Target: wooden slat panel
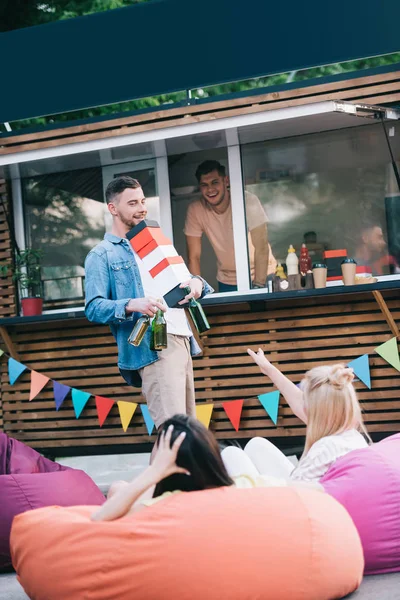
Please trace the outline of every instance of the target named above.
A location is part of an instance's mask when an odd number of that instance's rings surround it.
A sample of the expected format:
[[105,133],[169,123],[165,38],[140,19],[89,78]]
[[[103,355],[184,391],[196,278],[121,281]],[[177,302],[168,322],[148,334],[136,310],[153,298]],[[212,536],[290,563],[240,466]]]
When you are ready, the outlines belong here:
[[[269,419],[255,396],[273,390],[271,383],[261,374],[245,351],[248,346],[264,348],[287,376],[297,384],[305,371],[321,363],[347,362],[364,353],[370,353],[372,391],[359,382],[355,384],[363,408],[368,429],[373,433],[400,431],[400,379],[397,372],[374,352],[374,348],[391,337],[390,330],[377,305],[368,292],[349,297],[326,298],[268,303],[268,309],[253,313],[247,304],[210,308],[208,312],[212,328],[203,339],[204,355],[194,360],[196,396],[198,402],[213,402],[215,406],[211,426],[219,439],[244,438],[262,435],[280,440],[304,436],[304,426],[291,412],[283,397],[281,401],[277,428]],[[107,327],[88,323],[84,319],[77,321],[13,327],[11,335],[23,363],[62,383],[117,400],[143,402],[140,392],[125,385],[116,368],[117,352],[114,340]],[[30,376],[26,372],[13,387],[7,381],[5,360],[1,364],[1,381],[5,431],[39,449],[97,446],[100,452],[103,446],[143,443],[149,441],[140,411],[138,409],[126,434],[122,431],[116,404],[102,428],[98,427],[94,397],[90,399],[80,418],[76,419],[69,397],[59,411],[55,411],[51,385],[47,386],[33,401],[29,403]],[[234,431],[222,407],[222,401],[231,399],[245,399],[239,433]],[[395,319],[400,319],[400,300],[395,292],[387,292],[385,297]]]
[[393,72],[300,88],[251,96],[229,100],[211,102],[207,104],[188,106],[162,110],[139,115],[133,115],[112,120],[39,132],[17,136],[0,136],[1,142],[0,154],[6,154],[92,140],[123,135],[191,123],[235,116],[245,113],[261,111],[335,99],[357,101],[373,104],[394,102],[400,100],[400,72]]
[[[10,206],[7,195],[7,187],[4,180],[0,179],[0,194],[1,198],[0,207],[0,264],[12,264],[12,249],[6,216],[4,210],[4,206],[9,212]],[[15,316],[16,307],[15,304],[15,289],[10,275],[5,277],[0,277],[0,317],[6,317]],[[0,387],[0,431],[3,427],[2,391]],[[5,350],[3,343],[0,336],[0,349]]]

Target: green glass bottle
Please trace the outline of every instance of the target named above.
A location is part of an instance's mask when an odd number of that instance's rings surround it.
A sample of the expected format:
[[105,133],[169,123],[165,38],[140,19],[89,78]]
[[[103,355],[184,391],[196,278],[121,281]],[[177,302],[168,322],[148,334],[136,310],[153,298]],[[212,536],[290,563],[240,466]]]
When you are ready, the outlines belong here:
[[138,319],[128,339],[128,343],[136,347],[138,347],[142,341],[147,330],[150,324],[150,318],[148,315],[144,315]]
[[[201,304],[194,298],[192,297],[189,301],[188,309],[192,319],[199,334],[203,333],[209,330],[210,326]],[[191,291],[190,288],[186,286],[185,290],[188,295]]]
[[163,312],[160,308],[153,319],[152,324],[152,331],[150,348],[155,351],[160,351],[167,348],[167,324]]

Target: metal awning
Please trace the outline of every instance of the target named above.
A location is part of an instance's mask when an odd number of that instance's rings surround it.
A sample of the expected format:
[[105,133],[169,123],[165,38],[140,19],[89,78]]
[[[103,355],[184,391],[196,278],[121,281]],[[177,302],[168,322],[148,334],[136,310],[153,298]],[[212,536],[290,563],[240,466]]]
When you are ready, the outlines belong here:
[[[134,148],[144,144],[147,150],[146,158],[170,155],[199,150],[199,145],[195,142],[201,140],[202,146],[216,147],[216,145],[228,146],[319,132],[361,126],[381,121],[386,122],[397,121],[400,117],[400,111],[385,107],[331,100],[292,107],[253,112],[232,117],[226,117],[183,125],[178,125],[119,136],[70,144],[61,143],[55,147],[32,150],[0,156],[0,165],[15,165],[25,163],[24,170],[33,174],[55,172],[99,165],[99,151],[113,148],[125,148],[124,156],[129,156],[129,146],[132,147],[133,160],[141,160]],[[52,169],[51,161],[55,161]]]

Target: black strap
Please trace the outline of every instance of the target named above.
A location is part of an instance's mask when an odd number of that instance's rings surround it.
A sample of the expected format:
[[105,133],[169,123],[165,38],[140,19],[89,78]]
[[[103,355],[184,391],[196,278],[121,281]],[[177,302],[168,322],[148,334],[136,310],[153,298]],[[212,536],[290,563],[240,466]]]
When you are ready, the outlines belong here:
[[394,157],[392,149],[387,131],[385,125],[384,119],[382,113],[380,116],[382,125],[384,132],[387,144],[391,158],[391,161],[394,172],[396,179],[399,191],[400,193],[400,175],[399,170]]

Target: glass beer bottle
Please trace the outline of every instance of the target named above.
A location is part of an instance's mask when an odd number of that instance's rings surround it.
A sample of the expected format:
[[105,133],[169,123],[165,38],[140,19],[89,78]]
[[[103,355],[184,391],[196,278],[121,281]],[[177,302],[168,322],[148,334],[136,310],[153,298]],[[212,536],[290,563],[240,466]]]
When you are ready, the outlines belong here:
[[136,347],[138,347],[142,341],[148,328],[150,324],[150,318],[148,315],[144,315],[138,319],[128,339],[128,343]]
[[151,349],[156,351],[160,351],[167,348],[167,324],[164,315],[163,310],[159,309],[154,317],[152,322],[152,326],[151,345],[150,344]]
[[[188,309],[192,319],[199,334],[203,333],[211,328],[201,305],[193,296],[189,301]],[[189,294],[192,290],[186,286],[185,291]]]

